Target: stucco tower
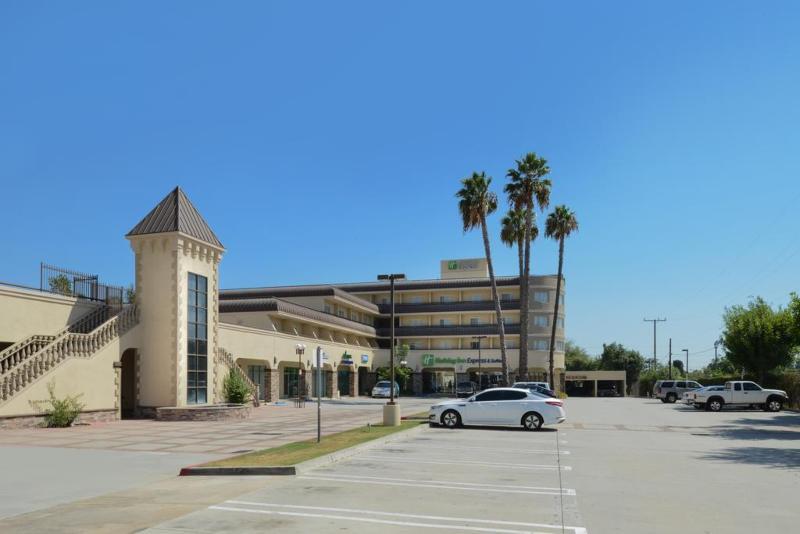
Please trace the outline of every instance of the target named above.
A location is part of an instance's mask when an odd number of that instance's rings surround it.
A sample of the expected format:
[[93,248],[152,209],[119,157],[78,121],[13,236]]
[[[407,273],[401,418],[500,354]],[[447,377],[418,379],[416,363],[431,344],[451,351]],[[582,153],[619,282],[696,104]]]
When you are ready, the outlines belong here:
[[144,409],[167,406],[213,403],[214,357],[217,348],[218,312],[218,266],[225,248],[183,191],[176,187],[126,235],[135,254],[135,274],[136,302],[140,310],[141,346],[138,364],[139,406]]

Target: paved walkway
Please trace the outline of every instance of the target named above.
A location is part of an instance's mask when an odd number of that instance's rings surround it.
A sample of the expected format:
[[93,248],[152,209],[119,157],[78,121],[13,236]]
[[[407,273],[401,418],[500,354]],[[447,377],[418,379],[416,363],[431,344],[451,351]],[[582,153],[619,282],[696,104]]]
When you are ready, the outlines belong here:
[[[267,448],[316,436],[316,403],[307,402],[304,408],[297,408],[290,401],[286,406],[268,405],[254,408],[251,419],[236,421],[202,422],[181,421],[177,422],[163,422],[151,420],[128,420],[79,426],[63,429],[46,429],[40,428],[0,431],[0,446],[47,447],[176,453],[203,453],[223,456]],[[325,401],[322,405],[322,434],[334,433],[370,423],[379,423],[382,418],[381,407],[386,400],[356,398],[337,401]],[[436,399],[407,398],[401,401],[404,413],[408,415],[425,411]]]

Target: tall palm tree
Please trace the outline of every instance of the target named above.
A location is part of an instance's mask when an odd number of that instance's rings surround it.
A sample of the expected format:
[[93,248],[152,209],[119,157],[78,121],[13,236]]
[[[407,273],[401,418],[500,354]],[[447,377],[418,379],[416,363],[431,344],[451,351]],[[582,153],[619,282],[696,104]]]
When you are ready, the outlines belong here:
[[556,388],[554,377],[554,356],[555,340],[560,301],[561,284],[563,271],[564,245],[565,239],[573,233],[578,231],[578,222],[574,212],[563,205],[559,205],[548,216],[546,222],[545,235],[549,238],[557,240],[559,244],[558,274],[556,288],[556,296],[549,349],[549,375],[552,381],[551,387]]
[[537,204],[542,211],[549,206],[551,183],[546,177],[550,171],[546,160],[535,153],[531,152],[516,161],[516,168],[511,169],[506,173],[510,181],[505,187],[509,202],[515,209],[523,210],[525,214],[523,268],[520,283],[520,336],[519,371],[522,379],[526,379],[528,375],[528,330],[530,263],[534,210]]
[[[521,210],[511,208],[501,221],[501,241],[510,247],[517,245],[520,282],[524,274],[524,256],[525,212]],[[534,219],[534,222],[531,231],[531,240],[534,241],[538,236],[539,231]]]
[[479,173],[473,172],[472,176],[461,180],[462,187],[457,193],[459,210],[462,220],[464,233],[477,227],[481,228],[485,252],[489,273],[491,289],[498,327],[501,353],[502,372],[506,384],[509,383],[508,367],[505,343],[505,333],[500,304],[498,296],[491,254],[489,236],[487,229],[486,217],[497,210],[497,195],[489,189],[492,179],[483,172]]

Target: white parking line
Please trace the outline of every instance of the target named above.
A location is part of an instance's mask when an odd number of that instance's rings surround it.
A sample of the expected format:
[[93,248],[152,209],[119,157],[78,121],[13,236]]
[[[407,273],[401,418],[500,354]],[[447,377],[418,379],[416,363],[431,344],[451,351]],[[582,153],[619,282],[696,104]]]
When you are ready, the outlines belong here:
[[[347,479],[366,479],[426,483],[436,483],[477,487],[486,488],[504,488],[551,491],[559,491],[561,488],[551,487],[523,486],[504,484],[490,484],[470,482],[462,482],[447,480],[437,480],[411,479],[384,477],[375,477],[363,475],[352,475],[331,473],[324,476],[328,476]],[[296,478],[314,478],[316,475],[301,475]],[[575,490],[563,490],[566,492],[572,492],[573,495]]]
[[[485,519],[427,515],[344,508],[264,503],[232,500],[225,503],[230,504],[302,510],[309,510],[317,512],[327,512],[368,515],[414,519],[495,525],[528,527],[561,530],[571,530],[576,534],[586,534],[586,530],[582,527],[555,525],[548,524]],[[218,509],[236,511],[269,512],[280,514],[330,518],[384,523],[435,528],[444,528],[490,532],[501,532],[518,533],[523,531],[455,525],[443,525],[388,521],[370,518],[346,516],[331,516],[320,514],[297,513],[276,511],[256,510],[211,506],[210,509]]]
[[571,489],[560,490],[556,488],[545,490],[530,490],[502,489],[487,487],[476,487],[453,485],[428,481],[411,482],[393,481],[390,479],[382,479],[370,480],[374,477],[360,478],[348,478],[340,477],[335,476],[299,476],[296,478],[311,480],[319,480],[343,482],[358,482],[364,484],[368,484],[411,487],[437,489],[446,489],[466,491],[480,491],[486,493],[522,494],[560,496],[564,495],[571,496],[575,496],[575,490]]
[[[394,463],[408,463],[423,464],[446,465],[467,465],[487,467],[535,470],[558,470],[558,465],[552,465],[515,464],[505,463],[482,462],[464,461],[429,461],[412,458],[397,459],[391,456],[364,455],[357,458],[361,460],[373,460]],[[562,470],[569,471],[573,469],[569,466],[562,466]]]

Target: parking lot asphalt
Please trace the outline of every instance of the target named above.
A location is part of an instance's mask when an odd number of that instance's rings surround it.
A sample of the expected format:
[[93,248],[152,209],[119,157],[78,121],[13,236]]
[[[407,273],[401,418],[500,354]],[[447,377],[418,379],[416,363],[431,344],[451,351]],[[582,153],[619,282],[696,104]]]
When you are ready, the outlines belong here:
[[584,532],[575,505],[575,491],[568,486],[570,454],[559,445],[559,431],[532,432],[496,429],[461,429],[451,430],[434,428],[367,451],[350,460],[320,468],[294,478],[276,479],[264,488],[218,504],[147,531],[155,534],[180,531],[207,532],[277,532],[298,533],[355,530],[363,532],[409,532],[429,529],[459,532],[518,533],[527,532]]
[[465,532],[715,533],[794,532],[800,519],[795,502],[800,483],[800,415],[790,412],[730,411],[710,413],[679,405],[667,405],[648,399],[568,399],[568,423],[539,432],[474,428],[450,430],[434,428],[297,477],[270,479],[263,487],[152,528],[149,532],[329,532],[345,530],[399,532],[430,530]]

